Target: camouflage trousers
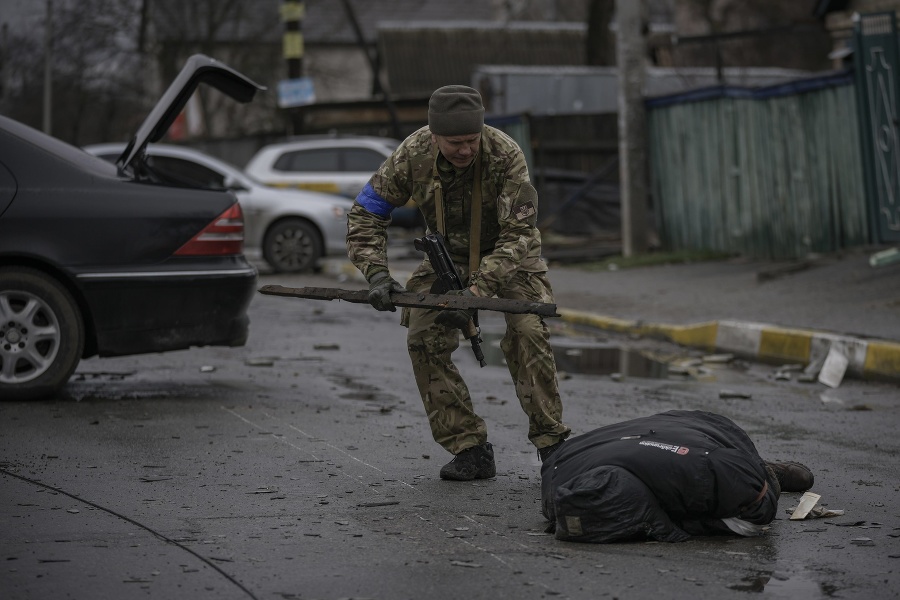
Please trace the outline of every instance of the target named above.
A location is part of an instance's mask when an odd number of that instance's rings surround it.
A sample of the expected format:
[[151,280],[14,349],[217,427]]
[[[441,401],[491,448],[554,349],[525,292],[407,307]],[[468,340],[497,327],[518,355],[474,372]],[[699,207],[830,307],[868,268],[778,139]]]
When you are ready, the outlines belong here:
[[[425,407],[435,441],[453,454],[487,441],[487,428],[483,419],[476,414],[469,391],[451,357],[460,344],[460,332],[434,323],[440,311],[405,308],[402,315],[402,324],[408,327],[407,343],[416,382]],[[561,422],[562,404],[558,389],[556,366],[549,340],[549,330],[541,317],[529,314],[505,314],[506,331],[500,345],[508,366],[520,404],[529,421],[528,438],[539,449],[556,443],[569,435],[570,429]],[[553,303],[551,287],[545,273],[517,271],[499,297]],[[427,261],[415,271],[406,286],[410,292],[427,292],[436,278]],[[458,265],[464,281],[467,277],[466,269]]]

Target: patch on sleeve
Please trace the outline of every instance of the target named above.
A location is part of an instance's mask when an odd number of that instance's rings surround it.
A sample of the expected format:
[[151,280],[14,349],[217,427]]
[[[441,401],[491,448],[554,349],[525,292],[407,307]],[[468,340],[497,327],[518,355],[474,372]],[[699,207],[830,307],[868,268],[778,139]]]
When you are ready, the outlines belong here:
[[536,224],[537,214],[538,197],[537,192],[529,182],[523,182],[515,194],[514,205],[510,214],[519,222],[526,221],[532,226]]
[[525,203],[515,206],[513,210],[516,219],[519,221],[525,220],[535,215],[536,213],[536,208],[532,200]]

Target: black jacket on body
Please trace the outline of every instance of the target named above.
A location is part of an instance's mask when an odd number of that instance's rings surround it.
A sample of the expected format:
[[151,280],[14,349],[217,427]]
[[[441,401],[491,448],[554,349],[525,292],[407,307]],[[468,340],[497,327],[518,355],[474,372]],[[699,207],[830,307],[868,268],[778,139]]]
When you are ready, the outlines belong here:
[[599,543],[641,538],[672,542],[686,540],[692,535],[734,533],[721,519],[737,518],[755,525],[768,524],[775,518],[780,490],[747,434],[728,418],[710,412],[675,410],[603,427],[570,439],[542,465],[542,511],[560,540]]

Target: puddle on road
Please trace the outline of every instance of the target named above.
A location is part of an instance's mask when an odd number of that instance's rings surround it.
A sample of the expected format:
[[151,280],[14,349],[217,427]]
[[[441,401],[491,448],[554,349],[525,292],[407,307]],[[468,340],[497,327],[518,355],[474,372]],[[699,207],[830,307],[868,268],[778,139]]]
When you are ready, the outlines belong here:
[[664,379],[668,378],[668,367],[666,363],[655,360],[639,352],[615,346],[601,345],[570,345],[566,339],[566,343],[552,342],[558,370],[571,373],[606,375],[620,374],[627,377],[635,377]]
[[[595,375],[608,375],[619,374],[625,377],[634,377],[664,379],[670,377],[667,363],[652,358],[643,353],[612,344],[599,343],[595,341],[566,338],[550,338],[558,371],[562,372]],[[483,331],[483,348],[487,364],[498,366],[505,366],[505,360],[499,344],[503,334]]]
[[731,590],[758,593],[765,593],[767,597],[778,598],[789,598],[795,600],[808,600],[834,596],[836,589],[828,584],[819,584],[804,573],[794,573],[764,572],[753,576],[745,577],[740,584],[735,584],[727,586]]

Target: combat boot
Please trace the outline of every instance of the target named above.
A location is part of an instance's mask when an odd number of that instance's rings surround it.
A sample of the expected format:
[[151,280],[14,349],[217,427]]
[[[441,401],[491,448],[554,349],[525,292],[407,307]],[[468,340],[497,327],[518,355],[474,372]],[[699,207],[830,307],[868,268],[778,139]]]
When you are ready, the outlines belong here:
[[782,492],[803,492],[811,488],[814,483],[814,477],[810,469],[801,463],[792,461],[772,462],[767,461],[767,465],[772,469],[780,485]]
[[468,448],[456,455],[452,461],[443,466],[440,472],[440,478],[449,480],[466,481],[476,479],[484,479],[494,477],[496,473],[492,444],[486,442],[485,444]]

